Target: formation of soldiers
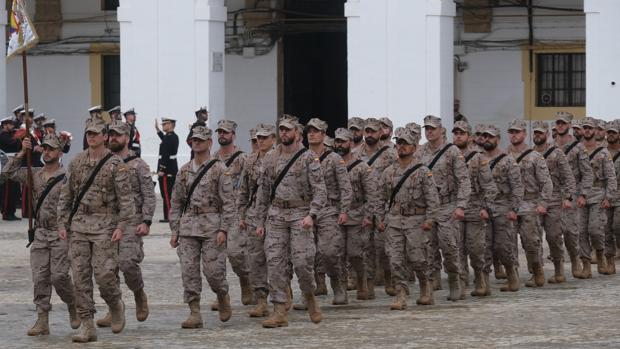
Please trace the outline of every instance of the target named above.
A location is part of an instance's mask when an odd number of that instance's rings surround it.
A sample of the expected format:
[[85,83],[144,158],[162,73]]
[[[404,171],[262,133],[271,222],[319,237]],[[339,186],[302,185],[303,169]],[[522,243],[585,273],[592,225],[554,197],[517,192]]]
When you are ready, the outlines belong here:
[[[252,153],[245,153],[236,146],[236,122],[220,119],[214,132],[206,126],[207,109],[200,108],[187,140],[192,149],[192,159],[179,169],[170,186],[167,175],[174,152],[166,152],[158,168],[164,204],[165,219],[171,228],[170,245],[178,250],[183,288],[183,300],[191,311],[182,328],[203,328],[201,309],[202,272],[217,298],[210,306],[224,323],[232,317],[226,270],[227,258],[239,278],[243,305],[254,305],[248,316],[262,318],[263,328],[286,327],[291,309],[307,311],[312,322],[321,322],[323,317],[316,295],[327,294],[326,275],[330,282],[334,305],[348,304],[348,290],[355,289],[357,300],[375,299],[375,286],[381,284],[392,298],[391,310],[405,310],[409,301],[409,283],[419,281],[418,306],[434,304],[434,290],[442,289],[441,270],[448,274],[448,300],[457,302],[470,296],[491,296],[490,274],[507,281],[501,292],[517,292],[521,286],[518,273],[519,236],[527,262],[527,288],[565,282],[564,257],[569,256],[573,278],[591,279],[593,258],[599,275],[615,274],[616,247],[620,240],[620,196],[616,186],[620,172],[620,120],[605,122],[588,117],[577,121],[570,113],[558,113],[554,124],[532,121],[533,147],[526,145],[528,126],[523,120],[511,120],[506,131],[511,145],[504,151],[498,147],[503,133],[495,125],[471,125],[462,117],[447,131],[439,117],[427,115],[422,126],[413,122],[395,129],[389,118],[350,118],[347,128],[336,129],[334,139],[327,138],[328,124],[315,117],[303,126],[295,116],[283,115],[276,125],[260,124],[251,130]],[[35,242],[31,251],[38,321],[28,334],[49,334],[47,314],[52,283],[69,309],[71,327],[82,329],[72,340],[79,342],[95,341],[92,274],[110,311],[96,323],[118,334],[125,326],[125,308],[118,285],[120,269],[136,301],[136,318],[143,322],[149,315],[139,264],[144,257],[141,238],[148,234],[156,203],[148,166],[130,149],[131,125],[116,120],[108,124],[92,114],[85,127],[87,148],[64,169],[59,164],[63,142],[55,135],[47,135],[42,143],[44,167],[35,173],[34,190],[37,201]],[[26,137],[19,152],[3,170],[3,175],[19,181],[25,179],[20,160],[33,145]],[[543,236],[547,241],[555,272],[548,279],[544,272]],[[303,298],[293,305],[291,280],[295,274]],[[220,147],[216,153],[211,152],[215,134]],[[163,144],[174,125],[160,135]],[[452,143],[447,142],[446,131],[452,132]],[[473,284],[470,288],[470,265],[473,270]],[[165,119],[163,124],[175,124],[173,119]],[[427,142],[420,145],[423,131]]]

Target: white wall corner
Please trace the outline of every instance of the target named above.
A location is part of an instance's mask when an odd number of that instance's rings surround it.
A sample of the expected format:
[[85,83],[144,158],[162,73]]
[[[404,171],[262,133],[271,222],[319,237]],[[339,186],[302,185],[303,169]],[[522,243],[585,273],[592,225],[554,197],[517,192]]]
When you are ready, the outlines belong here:
[[609,1],[607,0],[603,1],[599,0],[584,0],[584,13],[589,14],[599,14],[601,11],[601,7],[604,7],[603,3]]
[[134,18],[133,13],[134,12],[129,0],[120,0],[119,6],[117,9],[117,20],[119,23],[122,22],[131,22],[133,18]]
[[204,21],[223,22],[227,22],[227,8],[224,6],[205,5],[197,1],[195,9],[195,21]]
[[358,0],[348,0],[345,4],[344,13],[345,11],[345,17],[360,17],[360,1]]
[[426,0],[426,12],[427,16],[445,16],[452,17],[456,16],[456,6],[452,0]]

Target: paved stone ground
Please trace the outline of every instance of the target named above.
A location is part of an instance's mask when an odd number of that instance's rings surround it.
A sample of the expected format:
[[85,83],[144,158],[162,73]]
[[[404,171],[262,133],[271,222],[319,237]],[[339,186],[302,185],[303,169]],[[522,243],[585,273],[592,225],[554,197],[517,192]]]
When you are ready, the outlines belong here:
[[[215,298],[205,282],[202,311],[205,329],[184,330],[179,327],[189,312],[182,302],[182,288],[178,259],[175,252],[168,245],[168,227],[154,222],[151,235],[145,239],[146,257],[142,266],[151,311],[147,322],[139,323],[135,320],[133,296],[123,287],[123,295],[127,308],[127,326],[121,334],[113,335],[109,329],[98,329],[99,341],[89,346],[103,348],[190,348],[195,347],[230,348],[424,348],[431,347],[470,348],[563,348],[620,347],[620,307],[619,292],[620,276],[599,276],[595,271],[593,279],[586,281],[569,278],[569,282],[559,285],[547,285],[541,289],[522,288],[518,293],[499,293],[500,283],[492,279],[493,295],[483,299],[471,298],[455,303],[446,301],[447,290],[435,292],[436,306],[416,307],[417,285],[413,285],[409,309],[401,312],[389,311],[391,299],[377,286],[377,300],[360,302],[354,299],[354,292],[350,292],[350,305],[336,307],[331,305],[331,296],[319,297],[325,318],[319,325],[311,324],[305,312],[291,311],[289,318],[289,327],[269,330],[260,328],[260,320],[250,318],[245,314],[250,308],[241,305],[237,278],[229,267],[228,272],[234,315],[228,323],[220,323],[215,312],[208,311],[208,304]],[[71,335],[76,332],[70,329],[66,309],[55,293],[53,297],[54,309],[51,314],[51,336],[27,337],[25,333],[35,320],[36,312],[33,304],[29,252],[26,248],[26,222],[0,222],[0,348],[57,348],[80,347],[71,343]],[[97,296],[97,317],[103,316],[106,304]],[[547,275],[551,275],[552,265],[548,262],[545,269]],[[521,282],[525,281],[526,271],[521,269]],[[300,297],[297,289],[294,297]]]

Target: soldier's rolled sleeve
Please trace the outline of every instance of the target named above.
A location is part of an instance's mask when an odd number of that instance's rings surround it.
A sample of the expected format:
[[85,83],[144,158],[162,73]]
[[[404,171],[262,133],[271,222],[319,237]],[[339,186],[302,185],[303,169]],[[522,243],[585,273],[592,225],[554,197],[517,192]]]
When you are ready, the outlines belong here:
[[130,172],[128,168],[125,164],[119,164],[113,168],[113,177],[115,192],[118,202],[118,206],[119,210],[118,215],[118,219],[116,229],[120,229],[121,231],[125,231],[126,226],[135,212],[134,202],[132,197],[131,186],[129,176]]
[[231,175],[228,171],[222,170],[219,177],[218,184],[218,195],[222,203],[222,209],[219,229],[220,231],[229,232],[233,224],[236,223],[237,212],[235,204],[235,199]]
[[313,216],[317,216],[322,208],[324,207],[327,201],[327,196],[323,173],[319,159],[314,156],[308,156],[306,164],[306,172],[312,191],[312,200],[310,204],[310,210],[309,214]]
[[535,163],[535,174],[538,182],[540,186],[541,199],[539,205],[547,208],[552,199],[553,189],[553,184],[545,159],[541,156],[537,156]]
[[453,178],[455,178],[457,182],[458,187],[457,196],[457,207],[464,209],[468,207],[469,198],[471,194],[471,184],[469,176],[469,172],[465,163],[463,155],[460,152],[456,147],[451,147],[450,151],[451,151],[452,160]]
[[349,175],[344,161],[340,159],[341,160],[335,162],[336,175],[339,187],[340,193],[340,209],[341,213],[347,213],[350,209],[353,197],[353,191]]

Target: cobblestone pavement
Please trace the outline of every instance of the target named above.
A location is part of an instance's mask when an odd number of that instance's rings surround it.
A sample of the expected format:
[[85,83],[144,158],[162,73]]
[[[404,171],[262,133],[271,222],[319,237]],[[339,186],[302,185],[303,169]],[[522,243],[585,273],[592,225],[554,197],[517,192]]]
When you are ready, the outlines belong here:
[[[192,348],[196,347],[225,348],[422,348],[432,347],[469,348],[567,348],[620,347],[618,332],[620,325],[620,276],[599,276],[595,271],[593,279],[586,281],[569,278],[568,282],[560,285],[546,285],[541,289],[522,288],[518,293],[499,293],[500,283],[492,278],[493,296],[482,299],[468,297],[466,301],[447,302],[447,290],[435,292],[435,306],[416,307],[417,285],[411,285],[412,293],[407,311],[389,311],[390,298],[384,294],[382,286],[376,288],[377,300],[358,302],[350,291],[350,305],[337,307],[331,305],[331,295],[319,297],[324,315],[324,321],[317,325],[310,323],[306,312],[290,311],[289,327],[269,330],[261,328],[259,319],[249,319],[246,313],[250,308],[241,305],[238,280],[229,266],[228,273],[234,315],[228,323],[220,323],[215,312],[209,310],[208,305],[215,297],[205,283],[202,306],[205,329],[183,330],[179,325],[187,317],[188,309],[182,302],[182,287],[177,255],[168,245],[168,230],[166,225],[154,222],[151,235],[145,239],[145,259],[142,265],[151,313],[146,322],[139,323],[135,320],[133,296],[123,285],[123,295],[127,308],[127,325],[121,334],[113,335],[109,329],[98,329],[98,342],[88,345],[94,348]],[[57,348],[82,347],[71,343],[71,335],[76,332],[70,329],[66,308],[55,293],[52,298],[55,307],[50,315],[51,336],[29,337],[24,334],[37,318],[33,303],[29,253],[26,247],[26,221],[17,222],[0,222],[0,348]],[[105,303],[97,296],[97,318],[104,315]],[[547,276],[551,275],[552,265],[548,262],[545,268]],[[527,271],[521,269],[521,282],[525,281]],[[294,298],[299,299],[298,288]],[[444,276],[444,289],[447,283]]]

